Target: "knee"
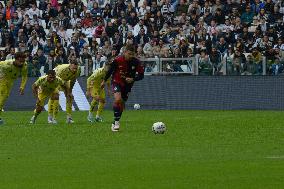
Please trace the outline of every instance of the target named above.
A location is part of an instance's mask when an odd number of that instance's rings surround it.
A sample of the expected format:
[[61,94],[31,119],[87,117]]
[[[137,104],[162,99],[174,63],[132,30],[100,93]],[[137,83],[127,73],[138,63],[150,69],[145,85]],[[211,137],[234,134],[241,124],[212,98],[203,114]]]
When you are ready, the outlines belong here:
[[94,100],[96,101],[100,101],[100,100],[99,96],[94,96]]
[[53,94],[51,97],[52,100],[59,100],[59,94]]
[[67,102],[72,102],[74,98],[73,94],[68,95],[70,96],[66,96]]
[[105,99],[100,99],[100,102],[104,104],[106,103]]
[[41,112],[43,110],[43,106],[39,105],[36,106],[36,111],[39,112]]
[[121,98],[119,99],[115,99],[114,102],[116,104],[122,104],[122,99]]

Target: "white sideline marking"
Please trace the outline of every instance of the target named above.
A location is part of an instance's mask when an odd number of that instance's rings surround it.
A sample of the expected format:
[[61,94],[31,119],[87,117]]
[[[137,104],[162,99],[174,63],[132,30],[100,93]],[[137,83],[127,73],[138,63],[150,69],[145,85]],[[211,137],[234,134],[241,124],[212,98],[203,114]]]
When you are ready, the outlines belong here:
[[268,159],[284,159],[284,155],[280,156],[268,156],[264,158]]

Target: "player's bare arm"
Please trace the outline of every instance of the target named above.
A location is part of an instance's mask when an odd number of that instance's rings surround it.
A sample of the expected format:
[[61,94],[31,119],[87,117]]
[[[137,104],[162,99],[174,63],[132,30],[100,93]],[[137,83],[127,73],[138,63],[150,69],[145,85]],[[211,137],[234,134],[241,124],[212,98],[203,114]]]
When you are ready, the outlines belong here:
[[37,99],[38,96],[38,88],[34,83],[32,86],[32,90],[33,94]]

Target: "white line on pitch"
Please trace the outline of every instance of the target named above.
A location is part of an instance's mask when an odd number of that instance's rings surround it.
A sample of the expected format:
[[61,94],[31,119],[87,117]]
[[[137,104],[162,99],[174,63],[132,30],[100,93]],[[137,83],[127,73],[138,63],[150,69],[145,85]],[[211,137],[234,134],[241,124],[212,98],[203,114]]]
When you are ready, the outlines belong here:
[[264,158],[268,159],[284,159],[284,155],[280,156],[268,156]]

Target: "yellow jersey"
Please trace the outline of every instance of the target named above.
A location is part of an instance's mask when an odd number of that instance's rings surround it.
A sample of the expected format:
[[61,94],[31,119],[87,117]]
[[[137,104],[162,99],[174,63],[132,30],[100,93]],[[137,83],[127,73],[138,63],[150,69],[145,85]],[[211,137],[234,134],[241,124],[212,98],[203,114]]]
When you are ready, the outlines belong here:
[[35,87],[39,87],[40,92],[43,93],[49,94],[53,92],[60,86],[64,88],[68,87],[66,86],[66,82],[64,81],[60,78],[56,76],[56,77],[53,82],[48,82],[47,79],[48,75],[44,75],[46,76],[39,77],[37,81],[34,84]]
[[[104,79],[106,74],[106,70],[105,72],[104,68],[100,68],[96,69],[93,73],[87,80],[87,89],[89,89],[93,87],[100,87],[100,85]],[[109,83],[110,83],[110,79],[106,82]]]
[[0,81],[4,81],[9,83],[13,83],[17,78],[21,76],[22,78],[22,80],[20,88],[23,89],[24,89],[27,81],[27,74],[28,70],[27,67],[27,63],[26,61],[22,67],[18,67],[13,64],[13,62],[16,60],[12,59],[9,59],[11,60],[0,61]]

